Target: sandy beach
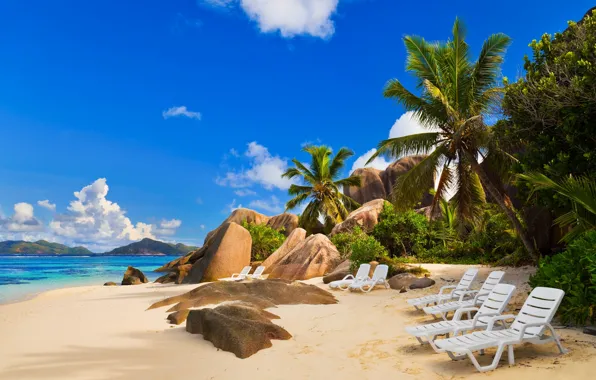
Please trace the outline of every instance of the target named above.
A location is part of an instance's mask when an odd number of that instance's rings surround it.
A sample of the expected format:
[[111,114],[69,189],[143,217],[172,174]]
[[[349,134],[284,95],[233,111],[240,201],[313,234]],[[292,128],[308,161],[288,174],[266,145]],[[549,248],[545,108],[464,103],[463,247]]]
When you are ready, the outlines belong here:
[[[151,303],[192,289],[198,285],[170,285],[148,284],[126,287],[89,286],[56,290],[44,293],[31,300],[0,306],[0,379],[148,379],[181,378],[204,379],[330,379],[375,379],[393,376],[404,379],[506,378],[541,379],[591,378],[596,364],[596,338],[572,329],[557,329],[569,354],[559,357],[555,345],[532,346],[528,345],[516,347],[516,366],[508,367],[505,356],[497,370],[484,374],[478,373],[468,360],[453,362],[445,355],[435,354],[430,347],[420,345],[404,332],[404,326],[433,320],[427,316],[408,307],[405,299],[438,291],[439,286],[459,277],[467,266],[439,265],[424,265],[438,283],[430,288],[401,294],[397,291],[380,289],[364,295],[345,292],[334,292],[339,301],[338,305],[316,305],[282,306],[270,310],[282,318],[274,321],[292,333],[293,339],[286,341],[273,341],[273,347],[242,361],[230,353],[218,350],[201,336],[186,333],[183,326],[172,327],[165,322],[165,309],[145,311]],[[508,269],[504,282],[516,284],[518,288],[511,310],[521,305],[529,288],[525,284],[530,269]],[[492,268],[482,268],[479,278],[483,280]],[[307,282],[327,288],[318,277]],[[492,352],[488,351],[483,361],[492,360]]]

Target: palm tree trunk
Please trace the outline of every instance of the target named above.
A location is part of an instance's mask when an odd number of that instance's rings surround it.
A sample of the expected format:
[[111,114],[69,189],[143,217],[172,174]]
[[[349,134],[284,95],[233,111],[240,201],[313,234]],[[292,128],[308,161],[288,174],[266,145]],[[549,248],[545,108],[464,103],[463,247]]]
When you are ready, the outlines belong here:
[[482,167],[475,158],[471,157],[471,164],[473,169],[479,177],[483,185],[494,200],[501,208],[509,218],[529,254],[530,254],[536,262],[540,256],[537,253],[534,245],[528,237],[527,233],[514,211],[506,202],[502,194],[492,182]]

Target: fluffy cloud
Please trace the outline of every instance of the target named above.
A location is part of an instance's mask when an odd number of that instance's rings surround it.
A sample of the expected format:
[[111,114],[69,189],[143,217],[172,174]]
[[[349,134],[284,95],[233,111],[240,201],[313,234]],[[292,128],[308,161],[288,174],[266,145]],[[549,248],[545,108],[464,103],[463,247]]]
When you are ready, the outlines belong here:
[[177,229],[182,225],[182,221],[177,219],[172,219],[170,220],[163,220],[156,226],[152,227],[153,231],[156,235],[165,236],[170,236],[175,234]]
[[8,218],[0,218],[0,232],[4,233],[9,232],[13,233],[16,232],[29,232],[40,231],[44,229],[43,225],[34,215],[34,210],[32,205],[28,203],[22,202],[14,205],[14,212],[12,216]]
[[282,202],[275,196],[271,196],[269,199],[255,200],[251,201],[248,206],[254,209],[259,209],[266,212],[273,213],[280,213],[284,210]]
[[430,129],[423,126],[419,120],[412,111],[408,111],[398,118],[392,127],[389,134],[389,138],[395,138],[415,134],[423,133],[435,130],[434,129]]
[[331,18],[336,12],[339,0],[221,0],[203,0],[203,3],[215,7],[228,9],[239,5],[249,18],[257,23],[262,33],[278,32],[284,37],[289,38],[298,35],[306,35],[325,39],[331,37],[335,30],[334,24]]
[[241,197],[252,196],[256,195],[257,193],[254,191],[247,189],[241,189],[234,192],[235,194]]
[[357,158],[352,167],[351,172],[355,171],[357,169],[366,167],[370,167],[375,168],[380,170],[384,170],[391,162],[382,157],[378,157],[373,160],[370,164],[366,165],[367,162],[377,150],[374,148]]
[[193,119],[201,120],[202,116],[200,112],[196,112],[188,110],[186,106],[176,106],[162,112],[163,119],[167,119],[173,117],[177,117],[182,116],[187,117]]
[[281,177],[288,167],[287,161],[278,156],[271,155],[267,148],[255,142],[250,142],[245,155],[250,161],[250,169],[238,172],[234,171],[227,172],[224,177],[218,177],[215,182],[221,186],[226,186],[234,188],[243,188],[252,186],[254,184],[258,184],[269,190],[276,188],[282,190],[287,190],[294,181]]
[[55,211],[56,209],[56,204],[52,204],[49,200],[44,200],[40,201],[36,201],[38,205],[51,211]]

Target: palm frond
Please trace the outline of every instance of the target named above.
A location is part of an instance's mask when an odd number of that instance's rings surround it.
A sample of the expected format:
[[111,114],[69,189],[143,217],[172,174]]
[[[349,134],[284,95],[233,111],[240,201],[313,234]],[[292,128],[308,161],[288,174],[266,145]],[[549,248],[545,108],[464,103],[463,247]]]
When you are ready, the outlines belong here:
[[379,156],[386,156],[395,158],[399,158],[408,154],[425,154],[432,150],[440,140],[441,134],[437,132],[428,132],[426,133],[414,134],[412,135],[389,139],[380,142],[375,153],[373,155],[367,162],[368,165],[370,163]]
[[285,207],[287,211],[291,210],[299,206],[305,202],[309,198],[309,194],[307,193],[302,193],[291,199],[287,202]]
[[511,42],[511,38],[504,34],[499,33],[489,36],[484,42],[481,51],[473,69],[472,78],[472,91],[476,96],[491,88],[495,83],[495,79],[500,73],[500,67],[503,61],[503,56]]
[[334,179],[339,173],[339,170],[345,166],[345,160],[354,155],[354,152],[349,149],[345,148],[341,148],[336,154],[331,162],[329,169],[330,179]]
[[473,171],[468,163],[460,158],[460,160],[457,164],[456,168],[457,176],[457,190],[453,198],[453,201],[459,218],[467,221],[471,221],[481,216],[482,214],[482,206],[486,201],[484,190],[477,174]]
[[293,184],[292,184],[288,190],[288,194],[290,195],[309,194],[313,191],[313,187],[311,186],[301,186]]
[[342,179],[336,181],[333,183],[337,186],[341,186],[346,187],[353,186],[360,187],[361,185],[362,180],[360,176],[356,176],[352,175],[352,176]]
[[[440,86],[441,80],[437,67],[436,56],[436,50],[439,44],[426,42],[423,37],[416,36],[406,36],[404,39],[404,43],[408,54],[406,66],[406,70],[413,72],[418,79],[422,80],[426,79],[430,81],[435,85]],[[422,82],[420,82],[418,87],[422,87]]]
[[435,210],[438,204],[444,200],[447,193],[453,181],[453,175],[452,171],[450,167],[451,160],[448,160],[443,167],[441,175],[439,178],[431,206],[431,215],[434,215]]

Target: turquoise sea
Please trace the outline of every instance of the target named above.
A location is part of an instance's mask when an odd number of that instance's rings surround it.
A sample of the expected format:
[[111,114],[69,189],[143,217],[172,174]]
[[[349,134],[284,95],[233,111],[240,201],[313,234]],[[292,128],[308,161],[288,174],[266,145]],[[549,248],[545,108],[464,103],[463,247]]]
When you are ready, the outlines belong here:
[[0,303],[12,302],[29,298],[43,291],[65,287],[88,285],[101,285],[108,281],[120,282],[127,266],[131,265],[143,271],[150,280],[156,279],[160,274],[152,271],[176,257],[169,256],[65,256],[49,255],[0,255]]

